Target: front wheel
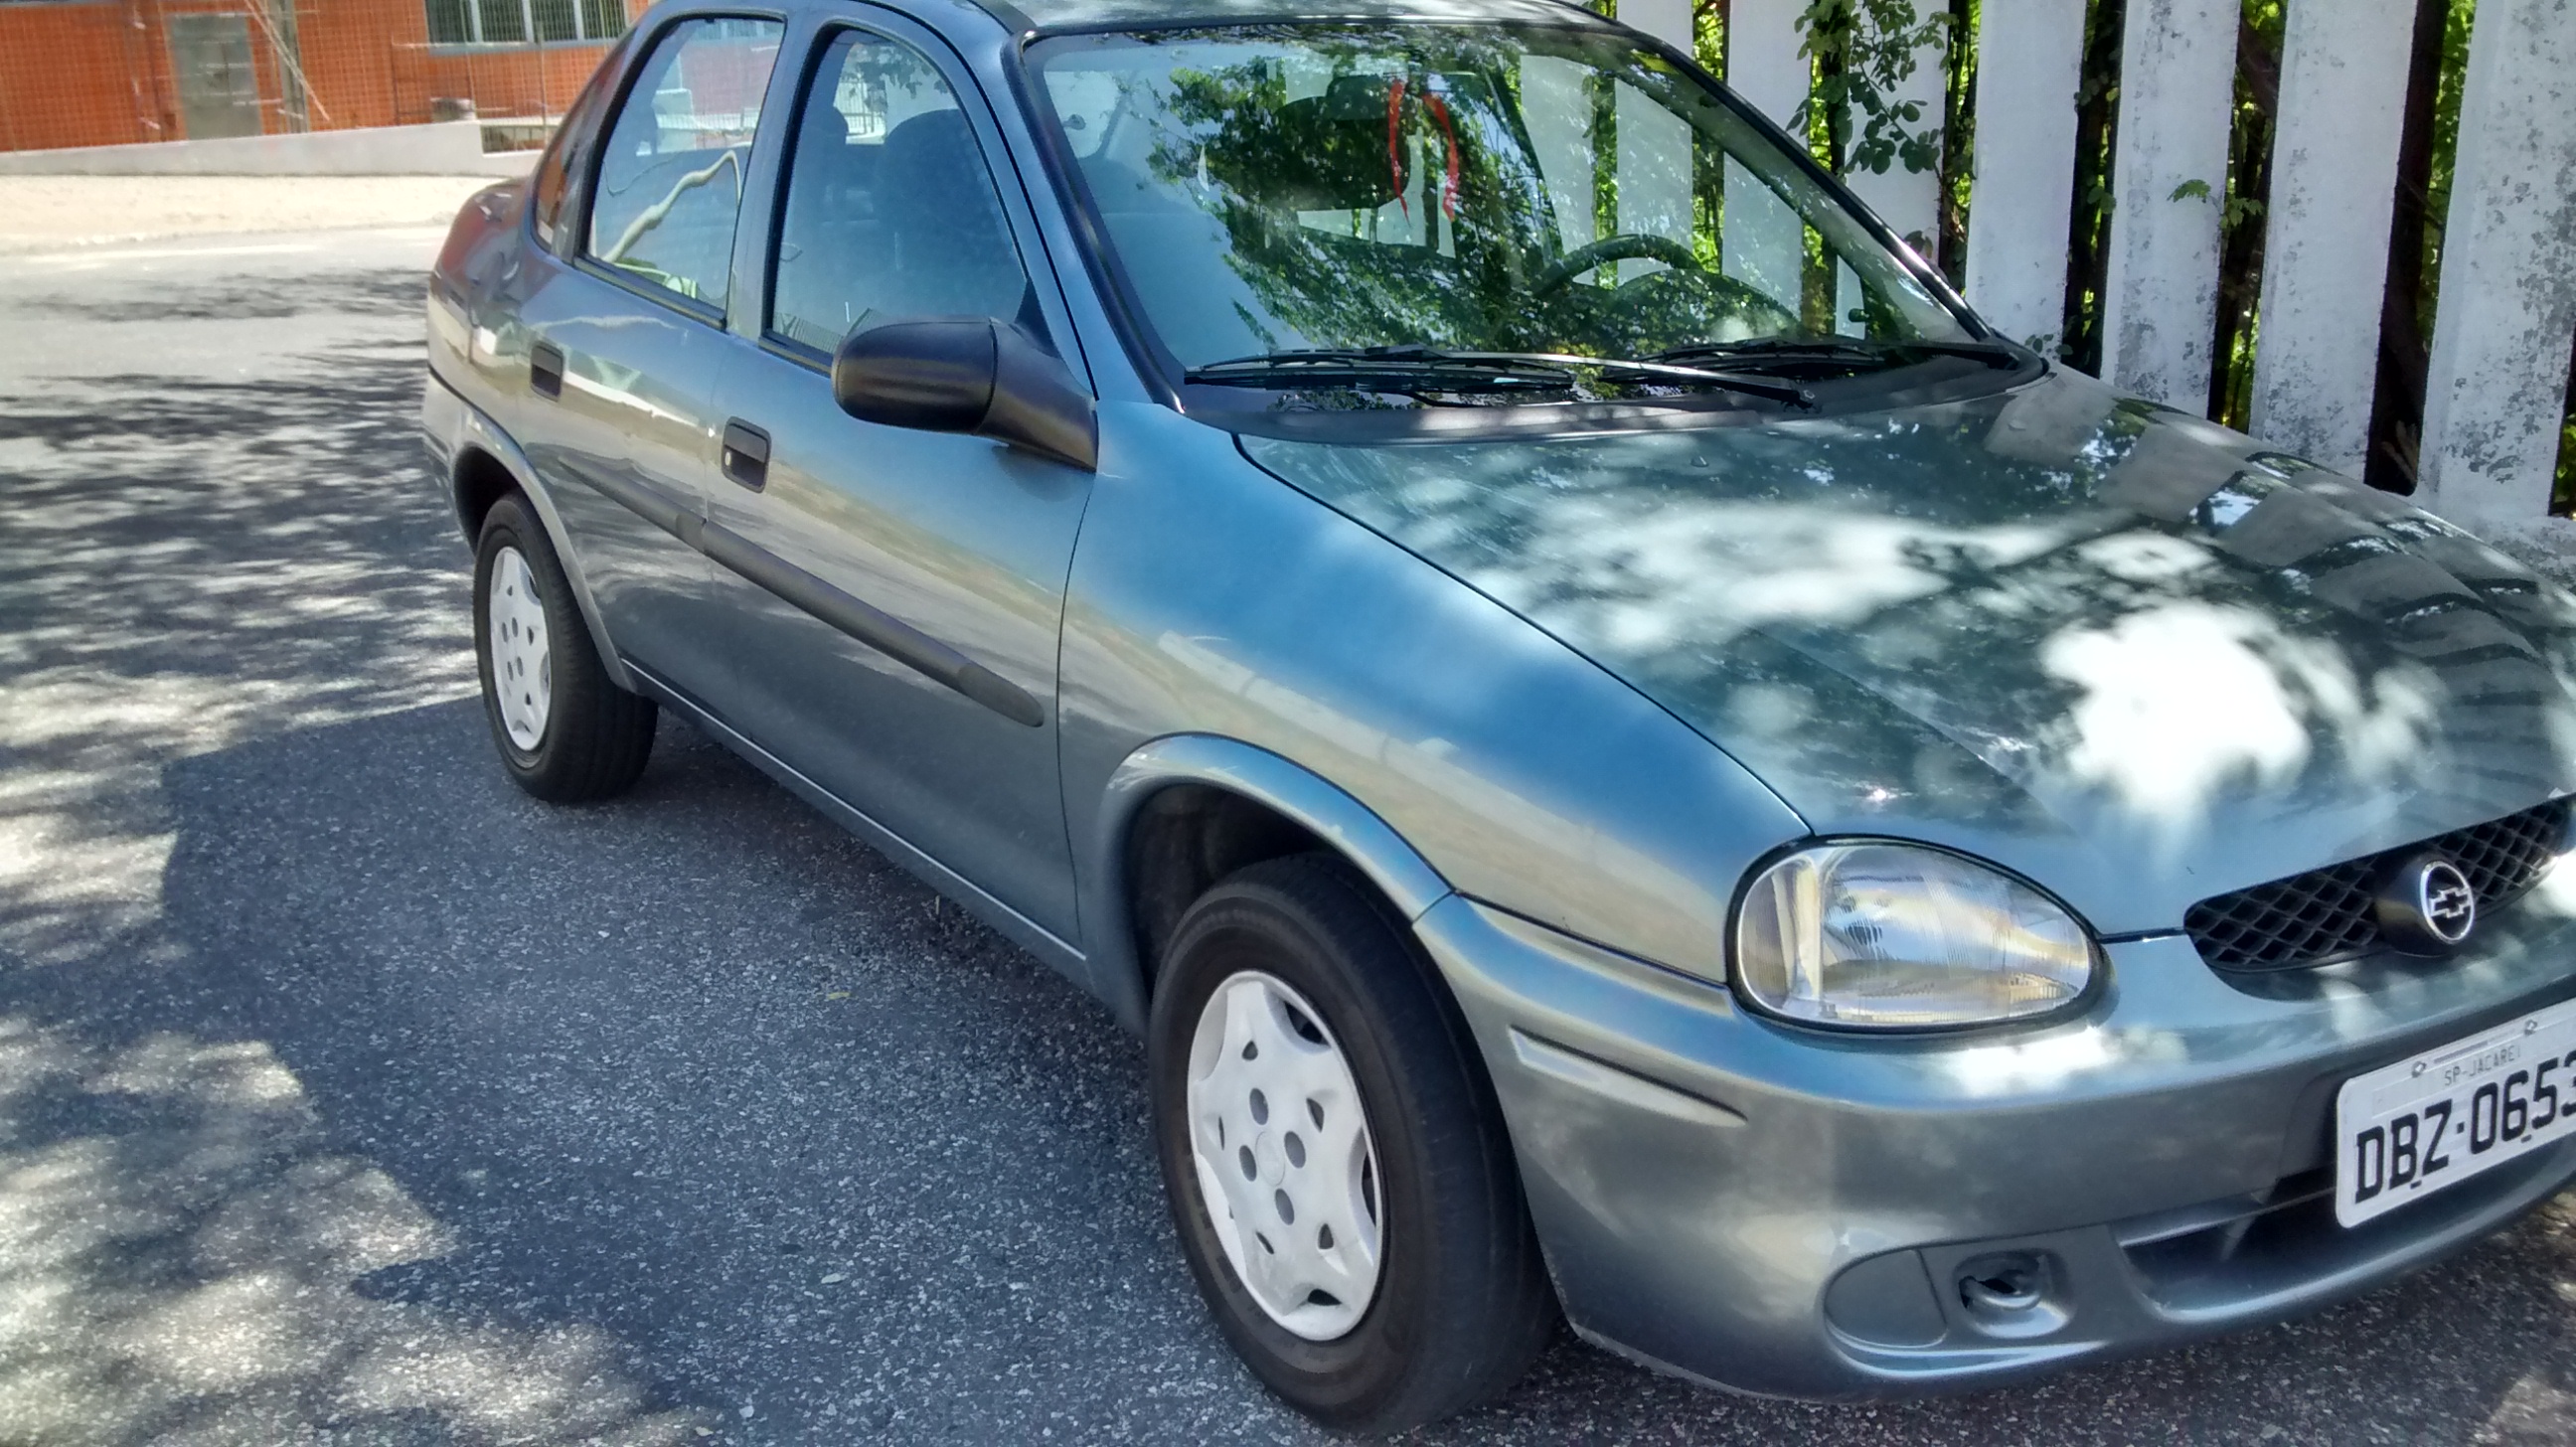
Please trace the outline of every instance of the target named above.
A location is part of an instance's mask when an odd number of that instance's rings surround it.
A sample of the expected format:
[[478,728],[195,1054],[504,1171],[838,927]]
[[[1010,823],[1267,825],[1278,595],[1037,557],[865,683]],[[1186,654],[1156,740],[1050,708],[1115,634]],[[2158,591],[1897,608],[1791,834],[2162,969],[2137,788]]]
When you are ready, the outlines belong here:
[[548,537],[516,494],[492,505],[479,534],[474,587],[478,667],[487,717],[507,771],[526,792],[554,803],[606,798],[630,788],[648,759],[658,716],[654,702],[621,689],[607,676]]
[[1335,859],[1310,854],[1256,864],[1224,880],[1194,904],[1174,933],[1154,1001],[1148,1052],[1159,1154],[1177,1229],[1201,1290],[1234,1348],[1273,1391],[1328,1426],[1374,1432],[1398,1432],[1469,1408],[1506,1390],[1549,1337],[1556,1312],[1498,1111],[1467,1030],[1403,925]]

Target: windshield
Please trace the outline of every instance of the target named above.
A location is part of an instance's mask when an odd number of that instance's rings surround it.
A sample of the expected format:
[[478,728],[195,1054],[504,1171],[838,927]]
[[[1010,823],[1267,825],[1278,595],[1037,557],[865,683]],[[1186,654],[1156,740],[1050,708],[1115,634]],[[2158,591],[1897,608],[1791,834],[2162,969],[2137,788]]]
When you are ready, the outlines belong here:
[[1057,38],[1032,51],[1043,85],[1145,319],[1183,369],[1287,353],[1384,348],[1616,358],[1754,353],[1804,342],[1851,351],[1856,343],[1963,343],[1973,335],[1955,314],[1783,150],[1680,68],[1612,33],[1531,27],[1335,21]]

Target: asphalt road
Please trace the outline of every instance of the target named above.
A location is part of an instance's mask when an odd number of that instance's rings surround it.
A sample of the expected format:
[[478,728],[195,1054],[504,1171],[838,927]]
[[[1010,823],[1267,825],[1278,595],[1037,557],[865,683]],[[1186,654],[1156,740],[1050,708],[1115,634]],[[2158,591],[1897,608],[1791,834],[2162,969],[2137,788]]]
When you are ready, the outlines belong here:
[[[417,458],[421,275],[432,233],[274,237],[0,260],[0,1443],[1325,1442],[1238,1369],[1199,1308],[1166,1226],[1146,1138],[1139,1052],[1086,998],[694,733],[669,723],[639,789],[600,808],[541,807],[505,782],[471,693],[464,554]],[[2430,1443],[2576,1441],[2576,1218],[2565,1202],[2451,1264],[2314,1319],[2016,1390],[1920,1403],[1825,1408],[1737,1399],[1658,1379],[1565,1338],[1506,1402],[1424,1437],[1455,1443]]]

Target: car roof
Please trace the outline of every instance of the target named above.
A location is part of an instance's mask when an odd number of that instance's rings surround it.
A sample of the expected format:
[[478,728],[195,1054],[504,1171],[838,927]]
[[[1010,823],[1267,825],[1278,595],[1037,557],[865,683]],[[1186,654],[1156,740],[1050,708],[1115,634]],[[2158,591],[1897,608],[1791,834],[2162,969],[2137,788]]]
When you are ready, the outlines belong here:
[[1067,31],[1166,28],[1202,23],[1218,25],[1270,22],[1365,20],[1604,24],[1595,13],[1558,0],[1337,0],[1299,5],[1293,0],[977,0],[1009,29],[1050,33]]

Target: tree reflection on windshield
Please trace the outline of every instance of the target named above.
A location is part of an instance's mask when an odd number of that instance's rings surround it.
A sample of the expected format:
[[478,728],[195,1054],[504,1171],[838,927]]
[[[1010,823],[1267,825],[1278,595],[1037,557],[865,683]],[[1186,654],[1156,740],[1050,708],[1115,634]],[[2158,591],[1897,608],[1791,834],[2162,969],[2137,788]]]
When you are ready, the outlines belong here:
[[1164,344],[1186,366],[1274,351],[1395,345],[1634,358],[1686,346],[1819,334],[1893,341],[1967,339],[1961,322],[1764,134],[1668,62],[1605,33],[1492,26],[1331,23],[1059,38],[1036,52],[1050,97],[1121,264]]

